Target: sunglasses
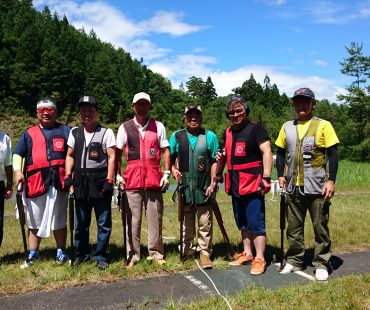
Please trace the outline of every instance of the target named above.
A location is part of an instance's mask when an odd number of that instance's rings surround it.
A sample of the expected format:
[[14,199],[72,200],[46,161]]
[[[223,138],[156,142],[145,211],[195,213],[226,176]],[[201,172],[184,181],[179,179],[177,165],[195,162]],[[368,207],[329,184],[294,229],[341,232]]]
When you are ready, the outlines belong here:
[[228,116],[231,116],[236,115],[237,116],[245,112],[245,109],[236,109],[236,110],[228,112],[227,113]]
[[51,114],[55,112],[55,109],[53,108],[41,108],[37,109],[38,113],[41,114],[48,113],[46,114]]

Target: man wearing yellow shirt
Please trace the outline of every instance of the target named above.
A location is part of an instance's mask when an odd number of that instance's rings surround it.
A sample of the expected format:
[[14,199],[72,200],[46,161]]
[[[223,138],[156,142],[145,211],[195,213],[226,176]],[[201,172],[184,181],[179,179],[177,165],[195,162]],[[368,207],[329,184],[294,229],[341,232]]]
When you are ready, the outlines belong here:
[[[296,90],[292,99],[298,119],[286,122],[282,127],[275,143],[278,147],[277,154],[277,169],[280,187],[286,190],[288,207],[286,211],[288,225],[287,229],[288,249],[286,255],[286,263],[280,274],[286,274],[303,268],[304,248],[304,229],[305,217],[308,209],[310,214],[315,236],[315,249],[313,263],[316,269],[315,274],[317,280],[324,281],[328,280],[330,269],[330,251],[331,243],[328,226],[330,200],[333,196],[335,191],[335,183],[338,166],[337,144],[340,143],[330,122],[313,116],[312,112],[316,102],[314,93],[308,88],[301,88]],[[329,164],[328,174],[326,167],[327,159]]]

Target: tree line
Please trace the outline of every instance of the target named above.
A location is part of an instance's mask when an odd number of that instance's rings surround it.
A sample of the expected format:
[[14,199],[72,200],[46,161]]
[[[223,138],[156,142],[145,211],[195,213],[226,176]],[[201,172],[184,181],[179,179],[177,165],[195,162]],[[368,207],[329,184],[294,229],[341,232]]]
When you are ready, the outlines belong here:
[[[114,48],[111,44],[101,41],[93,31],[78,30],[68,23],[68,19],[50,11],[47,6],[40,12],[34,9],[31,0],[0,0],[0,111],[2,118],[8,115],[33,116],[37,99],[47,96],[51,97],[56,101],[66,123],[78,122],[76,103],[81,95],[94,95],[99,102],[101,122],[115,128],[124,120],[132,117],[131,101],[135,93],[142,91],[149,93],[153,102],[152,115],[164,123],[169,133],[183,126],[183,112],[186,105],[192,103],[201,103],[204,113],[204,126],[216,133],[219,139],[229,122],[225,115],[227,97],[218,96],[210,77],[205,80],[192,75],[186,83],[186,89],[183,84],[177,89],[173,88],[170,81],[161,75],[152,71],[141,60],[133,59],[130,54],[121,48]],[[347,87],[348,93],[339,96],[340,104],[331,103],[327,100],[318,101],[315,110],[315,114],[332,122],[340,139],[340,157],[363,162],[370,160],[370,127],[369,123],[370,87],[367,81],[370,74],[370,57],[363,55],[362,44],[352,43],[346,49],[348,56],[341,61],[342,73],[353,77],[353,83]],[[274,143],[281,125],[295,116],[289,96],[281,92],[266,74],[263,84],[258,83],[252,74],[241,85],[234,88],[231,93],[241,95],[251,107],[250,118],[262,123],[267,129]]]

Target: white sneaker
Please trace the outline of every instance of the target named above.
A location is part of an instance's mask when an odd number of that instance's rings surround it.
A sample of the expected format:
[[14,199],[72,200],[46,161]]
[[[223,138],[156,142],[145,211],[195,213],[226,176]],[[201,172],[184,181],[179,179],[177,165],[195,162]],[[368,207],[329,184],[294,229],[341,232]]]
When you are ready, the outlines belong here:
[[278,272],[281,274],[287,274],[293,272],[293,270],[294,266],[288,263],[286,263],[281,271]]
[[325,269],[316,269],[315,276],[315,278],[319,281],[327,281],[329,277],[328,271]]

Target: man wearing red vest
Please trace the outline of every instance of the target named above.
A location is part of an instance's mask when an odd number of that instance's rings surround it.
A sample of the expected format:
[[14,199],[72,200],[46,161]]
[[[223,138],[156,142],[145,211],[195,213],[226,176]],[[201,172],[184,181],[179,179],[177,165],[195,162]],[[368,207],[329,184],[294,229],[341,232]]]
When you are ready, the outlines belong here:
[[[132,268],[140,259],[140,237],[142,213],[143,206],[145,208],[148,225],[148,247],[149,255],[148,260],[152,260],[160,265],[165,263],[162,236],[163,199],[162,194],[169,186],[170,168],[170,155],[169,146],[164,125],[160,122],[150,118],[149,113],[151,106],[150,96],[144,92],[140,92],[135,95],[133,99],[132,106],[135,116],[134,118],[122,124],[119,128],[117,136],[117,184],[125,186],[129,208],[127,212],[127,253],[125,253],[128,262],[125,268]],[[123,150],[125,151],[127,165],[122,178],[120,170]],[[164,163],[164,173],[161,172],[160,161],[162,156]]]
[[[25,202],[27,206],[27,221],[29,229],[29,244],[30,252],[28,257],[28,261],[21,267],[30,267],[39,257],[39,249],[41,238],[45,238],[50,236],[50,230],[53,230],[55,239],[57,244],[57,250],[56,261],[60,263],[70,261],[65,251],[66,239],[66,225],[68,194],[64,189],[64,168],[67,149],[67,139],[70,131],[70,127],[57,122],[57,108],[55,102],[48,98],[40,100],[37,104],[37,117],[39,124],[28,129],[23,133],[16,147],[13,158],[13,165],[15,173],[15,181],[17,186],[20,182],[25,183]],[[21,164],[24,158],[23,170]]]
[[[235,220],[238,227],[241,232],[244,251],[236,256],[234,261],[229,263],[233,266],[252,263],[250,274],[255,275],[263,273],[266,267],[264,255],[266,245],[265,212],[264,194],[271,189],[270,178],[272,163],[272,156],[270,142],[267,132],[263,126],[248,120],[249,107],[240,96],[232,96],[227,103],[227,117],[232,121],[233,125],[227,128],[224,136],[226,160],[228,169],[225,179],[225,191],[232,196],[232,201]],[[255,257],[253,254],[253,247],[255,250]]]

